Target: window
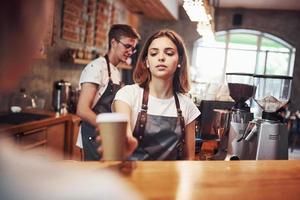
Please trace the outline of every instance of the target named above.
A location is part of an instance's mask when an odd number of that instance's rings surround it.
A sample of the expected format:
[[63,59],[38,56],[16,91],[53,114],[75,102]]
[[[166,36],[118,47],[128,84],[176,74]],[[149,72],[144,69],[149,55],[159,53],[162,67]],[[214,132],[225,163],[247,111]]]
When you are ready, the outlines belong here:
[[200,39],[195,42],[194,47],[191,70],[191,78],[194,86],[204,82],[224,83],[225,79],[225,73],[229,72],[252,73],[274,75],[283,75],[292,76],[294,65],[295,48],[283,40],[270,34],[252,30],[240,29],[218,32],[215,35],[215,41],[211,42],[207,42]]

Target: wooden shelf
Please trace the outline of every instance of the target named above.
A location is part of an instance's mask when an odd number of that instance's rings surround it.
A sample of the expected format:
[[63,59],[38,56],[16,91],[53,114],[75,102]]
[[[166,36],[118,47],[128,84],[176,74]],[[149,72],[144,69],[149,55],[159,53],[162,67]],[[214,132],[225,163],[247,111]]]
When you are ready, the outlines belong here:
[[91,60],[85,59],[77,59],[77,58],[73,60],[73,63],[78,64],[84,64],[85,65],[91,62]]
[[[82,59],[76,58],[74,59],[71,58],[62,60],[60,61],[72,63],[76,64],[85,65],[89,64],[92,60],[86,59]],[[130,70],[134,68],[132,66],[125,63],[121,63],[116,66],[120,69],[123,69]]]
[[33,59],[39,60],[43,60],[47,59],[47,55],[45,54],[38,54],[34,56]]
[[[77,59],[73,59],[73,63],[77,64],[81,64],[85,65],[91,62],[93,60],[85,59],[79,59],[75,58]],[[117,67],[121,69],[125,69],[129,70],[132,69],[132,66],[125,63],[120,63]]]

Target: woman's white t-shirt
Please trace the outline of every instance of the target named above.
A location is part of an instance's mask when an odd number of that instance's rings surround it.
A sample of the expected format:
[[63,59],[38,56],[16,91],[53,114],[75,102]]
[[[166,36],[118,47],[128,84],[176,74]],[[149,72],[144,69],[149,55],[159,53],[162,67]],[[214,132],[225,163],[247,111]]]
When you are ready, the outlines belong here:
[[[143,93],[143,89],[137,83],[132,85],[127,85],[120,89],[117,93],[115,97],[114,101],[119,100],[124,102],[128,104],[132,110],[131,115],[131,125],[132,129],[134,129],[136,122],[138,114],[141,109]],[[174,97],[167,99],[160,99],[153,96],[149,94],[148,103],[148,107],[147,114],[163,116],[178,117],[177,113],[175,101]],[[185,126],[194,120],[200,115],[200,111],[192,101],[186,96],[182,94],[177,93],[180,105],[185,122]]]

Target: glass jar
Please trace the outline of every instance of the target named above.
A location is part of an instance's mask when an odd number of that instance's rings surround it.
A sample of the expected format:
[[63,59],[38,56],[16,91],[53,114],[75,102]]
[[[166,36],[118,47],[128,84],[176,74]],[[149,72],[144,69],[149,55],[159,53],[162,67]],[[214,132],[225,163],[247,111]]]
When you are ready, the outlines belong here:
[[27,93],[26,92],[25,88],[21,88],[18,92],[14,93],[11,99],[10,104],[10,110],[13,112],[20,112],[25,110],[28,109],[36,107],[34,99]]

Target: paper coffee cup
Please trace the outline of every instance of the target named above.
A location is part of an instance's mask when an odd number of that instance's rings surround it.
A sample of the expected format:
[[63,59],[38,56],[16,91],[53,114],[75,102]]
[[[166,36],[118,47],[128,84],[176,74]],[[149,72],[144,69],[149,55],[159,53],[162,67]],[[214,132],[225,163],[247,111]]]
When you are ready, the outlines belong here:
[[97,116],[96,121],[98,125],[102,142],[103,154],[103,160],[124,160],[125,158],[126,131],[127,129],[128,118],[125,114],[119,113],[102,113],[98,115]]

